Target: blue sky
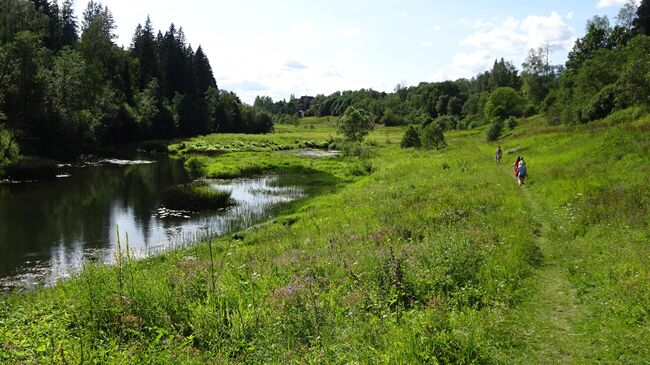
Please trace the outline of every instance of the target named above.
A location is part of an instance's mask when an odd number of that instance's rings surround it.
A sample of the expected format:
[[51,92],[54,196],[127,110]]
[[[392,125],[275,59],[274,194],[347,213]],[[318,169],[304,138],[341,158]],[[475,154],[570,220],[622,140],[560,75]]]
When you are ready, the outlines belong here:
[[[489,68],[495,59],[503,57],[520,67],[528,49],[541,46],[548,40],[552,46],[554,63],[563,63],[575,39],[583,35],[586,21],[595,15],[608,15],[612,23],[624,0],[470,1],[363,0],[295,1],[244,0],[216,1],[184,0],[105,0],[117,23],[118,44],[128,46],[136,25],[143,22],[149,13],[156,29],[166,29],[171,22],[183,27],[187,40],[196,48],[200,43],[209,57],[219,87],[236,92],[244,101],[252,103],[256,95],[267,95],[279,99],[303,95],[327,94],[339,90],[370,88],[383,91],[392,91],[396,84],[414,85],[420,82],[470,77]],[[86,3],[77,1],[76,10],[80,15]]]

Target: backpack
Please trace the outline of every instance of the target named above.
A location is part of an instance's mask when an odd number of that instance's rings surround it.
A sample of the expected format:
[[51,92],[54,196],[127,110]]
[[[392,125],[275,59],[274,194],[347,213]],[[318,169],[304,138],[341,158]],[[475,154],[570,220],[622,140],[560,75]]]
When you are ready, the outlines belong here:
[[527,171],[526,166],[527,165],[523,164],[519,166],[519,168],[518,173],[519,177],[523,177],[527,176]]

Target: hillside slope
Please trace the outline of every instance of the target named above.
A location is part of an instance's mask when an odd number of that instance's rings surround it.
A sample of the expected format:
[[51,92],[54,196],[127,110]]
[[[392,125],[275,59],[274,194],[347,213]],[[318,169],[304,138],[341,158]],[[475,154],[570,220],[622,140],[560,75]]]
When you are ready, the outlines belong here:
[[[246,163],[247,171],[302,170],[335,185],[318,196],[303,200],[271,222],[216,240],[211,250],[206,243],[140,262],[125,261],[121,269],[89,266],[79,277],[34,293],[4,295],[0,299],[0,361],[8,363],[80,362],[129,363],[295,363],[318,362],[349,363],[645,363],[650,362],[648,317],[650,312],[649,232],[650,180],[650,118],[617,126],[596,123],[580,127],[549,127],[539,118],[531,118],[502,138],[506,162],[496,166],[491,155],[496,145],[484,143],[483,130],[449,133],[449,148],[442,153],[399,149],[402,128],[381,128],[370,136],[369,156],[316,160],[284,155],[279,151],[241,152],[199,157],[211,175],[219,176],[221,171],[245,171],[237,166]],[[512,179],[510,162],[522,154],[528,162],[530,178],[522,189]],[[318,126],[322,139],[336,132]],[[208,143],[220,143],[217,135]]]

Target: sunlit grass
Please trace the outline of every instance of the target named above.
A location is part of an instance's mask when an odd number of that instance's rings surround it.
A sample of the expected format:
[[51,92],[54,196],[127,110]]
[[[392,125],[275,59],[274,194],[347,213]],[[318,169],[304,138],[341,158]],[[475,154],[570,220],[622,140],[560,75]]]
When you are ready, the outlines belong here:
[[[650,285],[648,231],[650,132],[648,121],[611,126],[599,123],[581,127],[547,126],[539,116],[523,122],[505,138],[492,144],[484,143],[484,129],[448,133],[449,148],[441,152],[402,150],[398,145],[405,128],[377,128],[366,141],[367,155],[317,159],[305,158],[266,147],[257,152],[249,148],[216,155],[182,152],[201,160],[209,177],[229,177],[275,171],[291,181],[301,174],[314,177],[314,197],[298,201],[273,220],[249,230],[215,239],[212,250],[205,243],[138,262],[126,261],[118,276],[116,268],[89,265],[81,275],[54,288],[0,298],[0,360],[9,363],[76,362],[180,363],[233,362],[417,363],[604,362],[642,363],[648,359]],[[305,141],[324,142],[336,133],[334,121],[309,119],[296,126],[276,125],[276,133],[265,136],[199,136],[206,149],[213,145],[286,145],[296,148]],[[515,185],[510,164],[518,154],[527,159],[530,177],[524,189]],[[507,152],[502,165],[495,165],[492,154],[498,143]],[[558,344],[556,331],[569,331]],[[567,289],[561,298],[552,289]],[[558,358],[561,349],[575,349]],[[213,290],[211,267],[216,271]],[[559,305],[564,314],[551,312]]]

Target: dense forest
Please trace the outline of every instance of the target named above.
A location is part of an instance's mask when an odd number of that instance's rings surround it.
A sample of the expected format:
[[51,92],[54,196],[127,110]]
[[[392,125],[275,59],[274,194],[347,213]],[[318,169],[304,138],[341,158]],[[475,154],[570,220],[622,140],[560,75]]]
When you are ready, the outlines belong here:
[[125,50],[115,44],[115,24],[110,10],[98,2],[90,1],[80,20],[75,19],[72,1],[66,0],[60,6],[50,0],[8,0],[1,3],[0,37],[0,163],[21,154],[71,159],[100,146],[150,139],[167,139],[216,132],[264,133],[273,129],[273,122],[294,122],[298,116],[341,116],[350,106],[367,111],[376,123],[388,125],[427,125],[433,122],[443,130],[472,128],[491,123],[492,138],[497,138],[506,119],[542,113],[553,123],[583,123],[613,115],[621,117],[639,115],[650,102],[650,1],[644,0],[639,7],[631,0],[622,7],[613,26],[606,16],[596,16],[587,22],[585,35],[576,41],[564,65],[551,65],[549,46],[529,50],[520,70],[512,63],[502,58],[495,61],[492,68],[469,79],[438,82],[423,82],[416,86],[397,85],[391,93],[365,89],[274,101],[269,96],[258,96],[251,107],[242,102],[234,93],[218,89],[208,58],[200,46],[195,50],[187,43],[182,29],[172,24],[165,32],[155,31],[149,18],[136,28],[130,47]]
[[200,46],[195,50],[188,43],[181,28],[172,24],[165,32],[155,31],[149,18],[135,30],[130,47],[126,50],[115,44],[115,23],[110,10],[98,2],[90,0],[80,20],[75,18],[72,0],[66,0],[59,6],[55,0],[3,0],[0,4],[0,124],[0,163],[19,154],[71,159],[100,147],[148,139],[165,139],[217,132],[263,133],[273,129],[272,120],[267,114],[257,112],[243,103],[234,93],[218,89],[208,58]]
[[373,115],[375,122],[387,125],[426,124],[436,121],[443,129],[467,129],[490,123],[500,126],[507,118],[544,113],[552,123],[582,123],[604,118],[615,112],[637,114],[650,103],[650,1],[644,0],[637,8],[636,1],[630,0],[621,9],[613,26],[606,16],[596,16],[587,22],[585,35],[576,41],[565,65],[549,65],[550,46],[530,49],[520,71],[513,63],[503,59],[495,60],[493,68],[470,79],[438,82],[423,82],[410,88],[399,84],[391,94],[370,89],[336,92],[328,96],[322,95],[275,101],[265,96],[257,97],[254,104],[255,109],[273,113],[277,121],[292,120],[290,116],[299,112],[312,116],[341,116],[349,106],[364,109]]

